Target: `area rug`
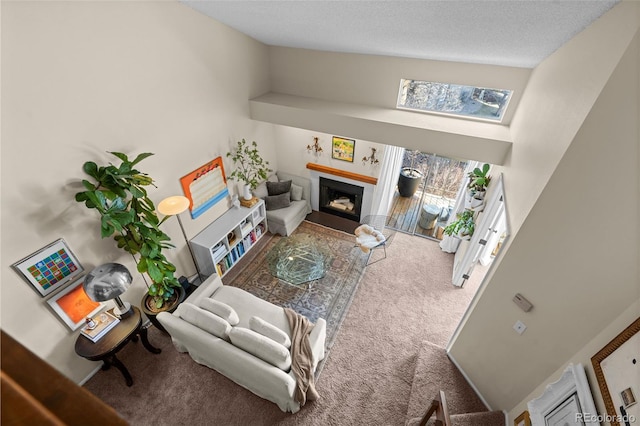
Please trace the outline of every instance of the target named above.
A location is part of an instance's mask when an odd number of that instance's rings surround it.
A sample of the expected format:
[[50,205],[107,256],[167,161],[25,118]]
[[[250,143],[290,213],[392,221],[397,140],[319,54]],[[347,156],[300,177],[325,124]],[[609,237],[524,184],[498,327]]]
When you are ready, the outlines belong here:
[[267,254],[282,237],[278,235],[273,236],[254,253],[252,257],[235,268],[223,279],[224,284],[241,288],[261,298],[279,306],[290,308],[316,322],[318,318],[324,318],[327,323],[327,333],[326,346],[329,350],[334,343],[339,328],[347,313],[365,269],[366,255],[358,248],[354,246],[355,239],[354,235],[305,221],[291,235],[309,234],[327,256],[327,269],[324,277],[311,282],[310,285],[293,286],[273,276],[269,271],[266,258]]

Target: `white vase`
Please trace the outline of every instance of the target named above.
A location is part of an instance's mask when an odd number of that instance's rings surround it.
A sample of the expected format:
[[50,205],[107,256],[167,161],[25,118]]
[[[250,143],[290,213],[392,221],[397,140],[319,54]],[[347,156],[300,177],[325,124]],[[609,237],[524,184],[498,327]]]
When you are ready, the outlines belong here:
[[251,189],[250,185],[246,184],[243,187],[243,198],[246,200],[251,200],[253,196],[252,197]]

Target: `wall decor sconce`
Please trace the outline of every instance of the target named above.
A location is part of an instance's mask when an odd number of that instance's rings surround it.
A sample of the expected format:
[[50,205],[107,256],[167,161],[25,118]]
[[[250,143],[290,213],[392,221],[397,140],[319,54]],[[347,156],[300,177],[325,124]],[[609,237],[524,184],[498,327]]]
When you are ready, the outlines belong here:
[[368,158],[366,156],[362,158],[363,166],[364,164],[365,166],[368,161],[371,165],[376,165],[380,162],[379,161],[376,157],[376,153],[378,149],[371,147],[371,154]]
[[317,156],[318,156],[322,153],[323,149],[322,148],[319,144],[319,139],[318,137],[314,137],[314,143],[311,145],[307,145],[307,149],[306,147],[308,153],[312,153]]

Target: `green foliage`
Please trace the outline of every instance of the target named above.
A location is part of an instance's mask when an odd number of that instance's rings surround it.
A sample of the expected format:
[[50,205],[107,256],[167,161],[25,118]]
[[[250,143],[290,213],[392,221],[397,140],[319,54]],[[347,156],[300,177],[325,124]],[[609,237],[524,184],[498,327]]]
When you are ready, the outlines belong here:
[[101,218],[101,238],[113,237],[118,247],[133,255],[137,262],[137,272],[148,274],[152,282],[148,291],[158,309],[171,297],[180,285],[174,274],[176,267],[162,254],[162,250],[174,247],[170,242],[169,236],[160,230],[159,226],[167,217],[160,221],[156,215],[154,203],[147,195],[146,186],[155,185],[152,178],[134,168],[140,161],[154,154],[150,153],[141,153],[132,161],[123,153],[109,152],[122,161],[120,165],[99,166],[91,160],[83,164],[83,171],[95,181],[82,180],[85,191],[76,193],[75,200],[85,204],[86,208],[98,210]]
[[475,230],[474,213],[472,210],[464,210],[463,212],[457,214],[457,220],[451,223],[444,228],[444,233],[448,235],[472,236]]
[[491,179],[491,177],[487,175],[490,169],[490,165],[485,163],[482,167],[482,169],[476,168],[468,174],[470,181],[468,187],[474,192],[480,192],[485,191]]
[[230,179],[244,182],[249,185],[251,189],[255,189],[261,181],[267,180],[268,174],[272,170],[268,168],[269,162],[262,159],[257,149],[257,144],[254,140],[249,146],[244,139],[238,141],[234,152],[228,152],[226,156],[231,158],[236,168],[229,176]]

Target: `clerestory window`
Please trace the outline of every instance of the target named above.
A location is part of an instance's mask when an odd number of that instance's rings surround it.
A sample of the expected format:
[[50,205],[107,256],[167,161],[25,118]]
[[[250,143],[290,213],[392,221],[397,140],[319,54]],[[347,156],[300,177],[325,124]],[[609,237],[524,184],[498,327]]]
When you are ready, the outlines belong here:
[[416,111],[453,115],[484,120],[501,121],[512,94],[512,90],[485,88],[444,83],[423,81],[419,80],[402,79],[397,104],[398,108]]

